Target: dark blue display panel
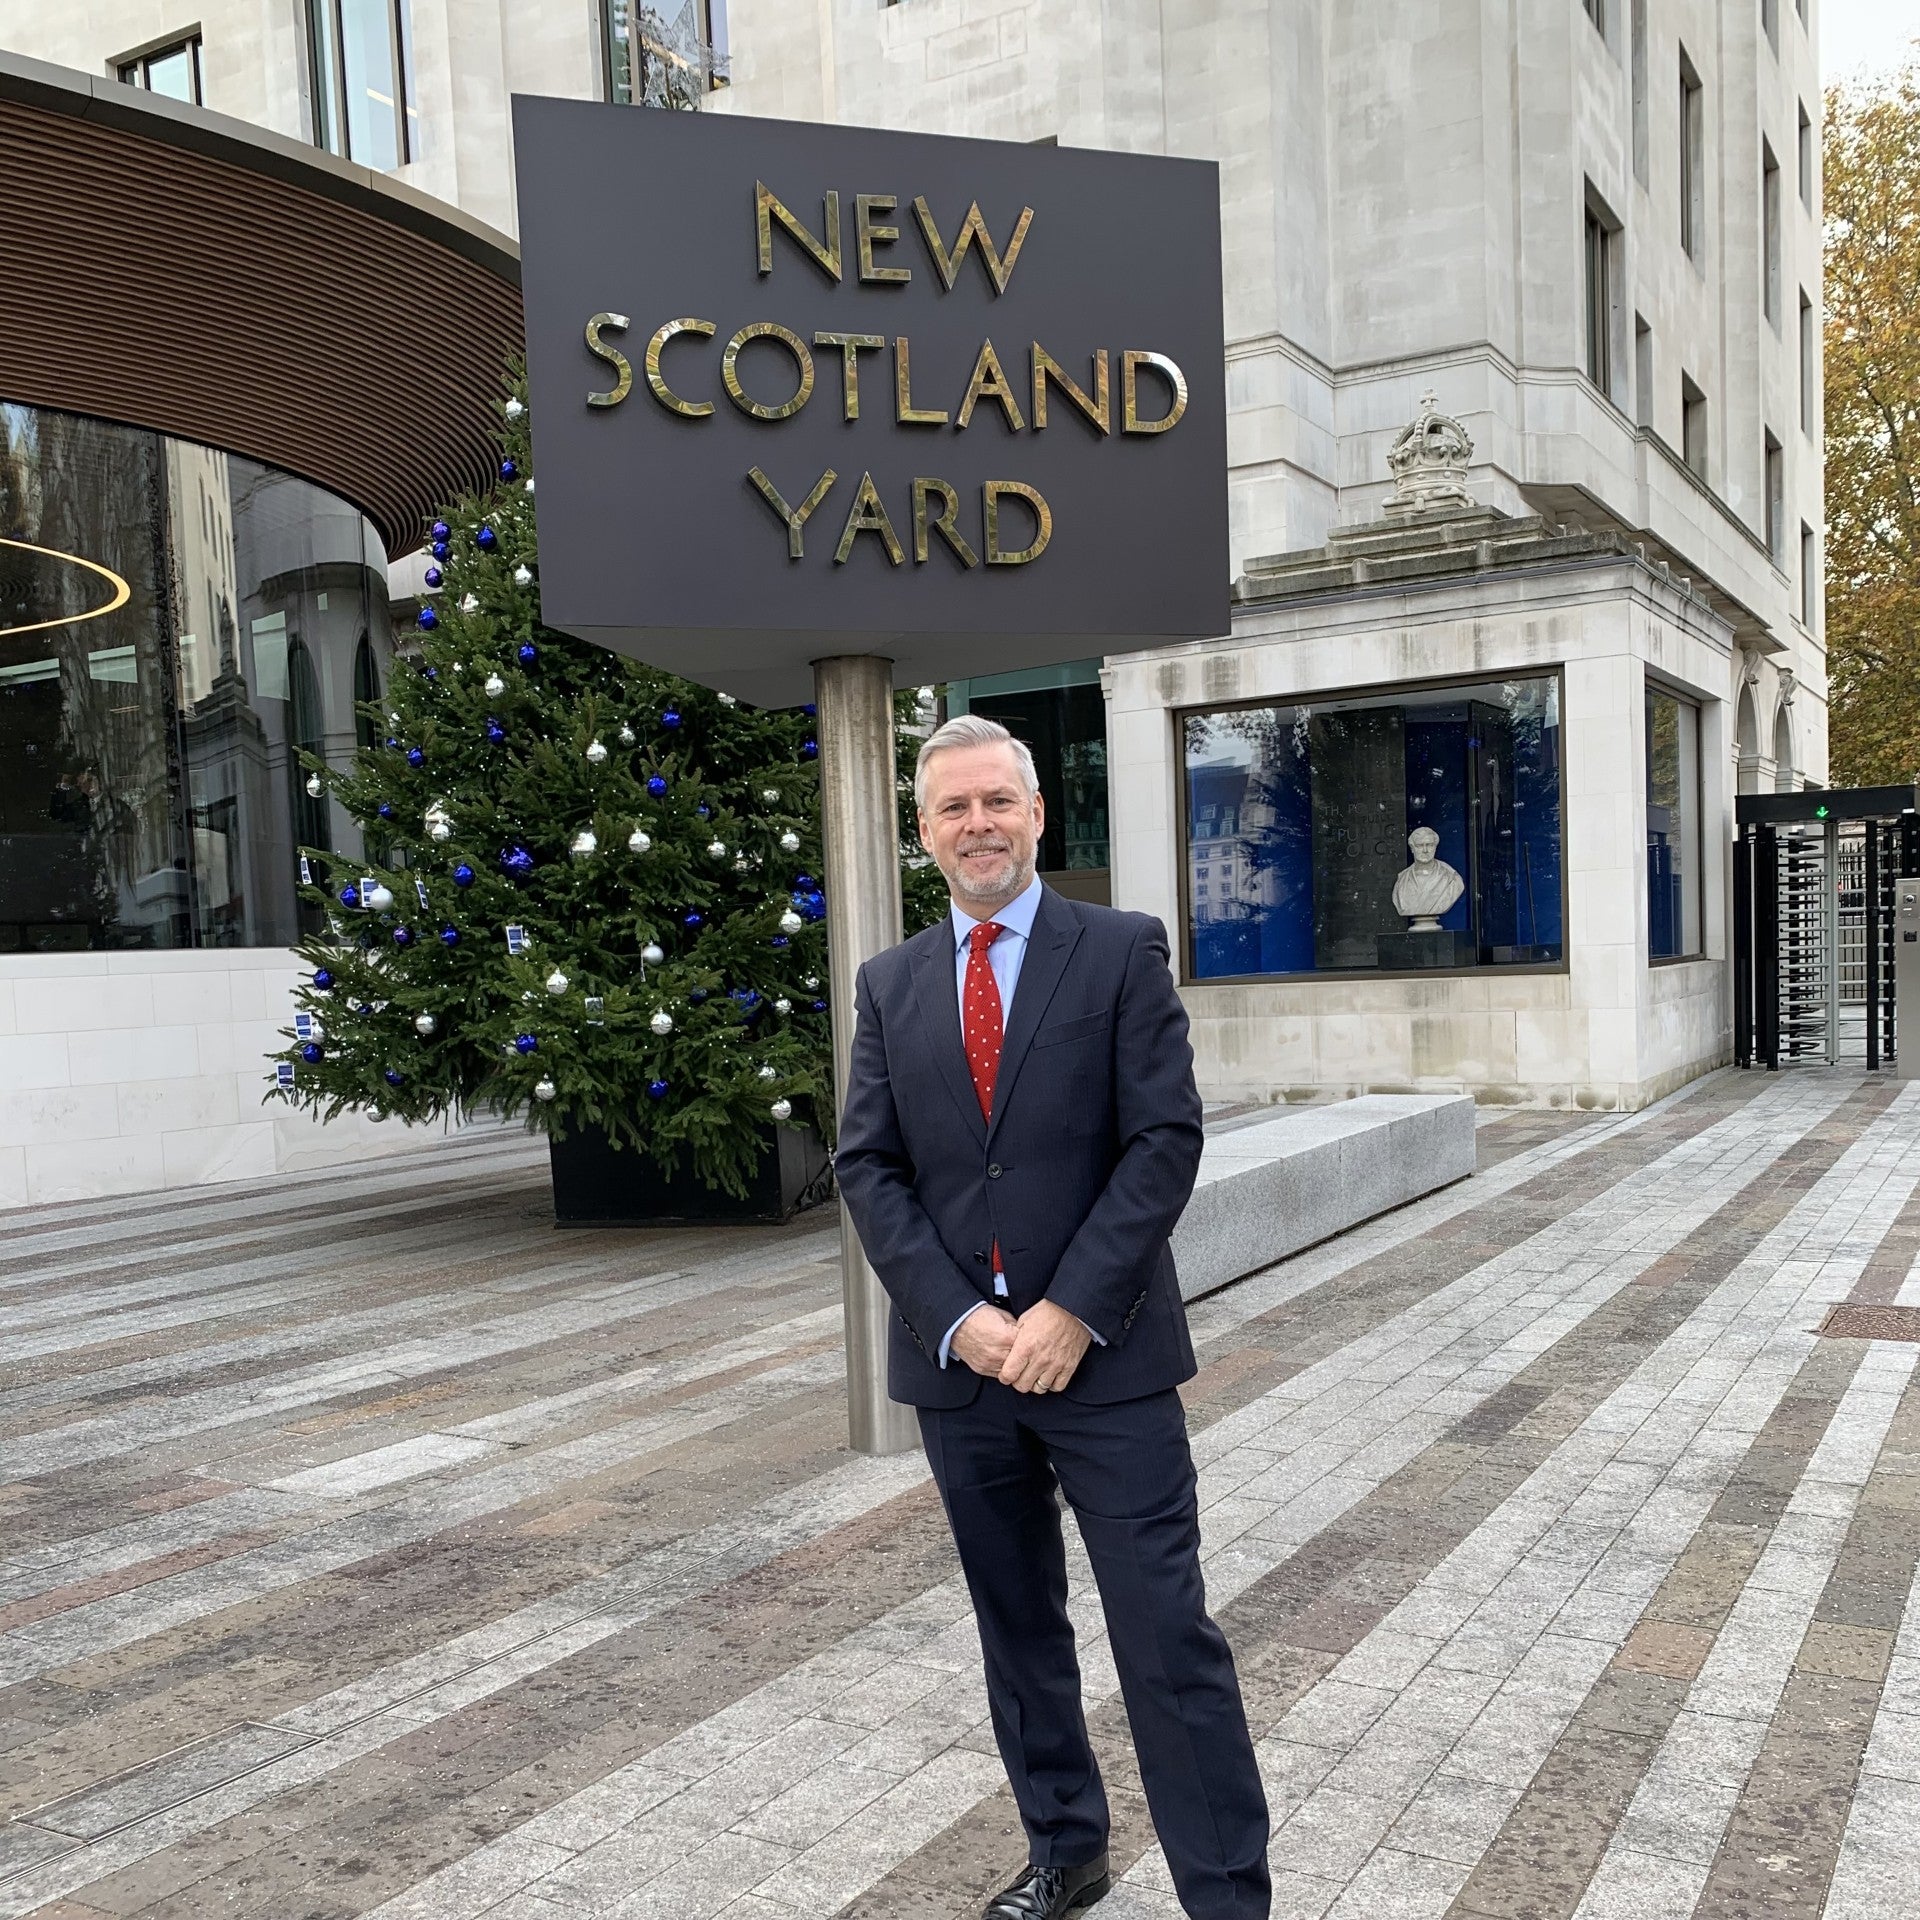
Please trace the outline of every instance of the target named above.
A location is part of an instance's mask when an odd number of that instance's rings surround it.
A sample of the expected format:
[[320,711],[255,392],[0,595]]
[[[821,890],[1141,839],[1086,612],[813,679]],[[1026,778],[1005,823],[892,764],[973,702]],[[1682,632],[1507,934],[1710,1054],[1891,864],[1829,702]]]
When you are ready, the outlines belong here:
[[[1192,978],[1212,978],[1558,964],[1563,958],[1561,745],[1558,679],[1548,676],[1442,688],[1413,688],[1317,703],[1192,713],[1183,718],[1187,821],[1187,909]],[[1425,927],[1394,904],[1395,881],[1414,859],[1407,840],[1421,827],[1437,836],[1435,859],[1460,877],[1459,895]]]

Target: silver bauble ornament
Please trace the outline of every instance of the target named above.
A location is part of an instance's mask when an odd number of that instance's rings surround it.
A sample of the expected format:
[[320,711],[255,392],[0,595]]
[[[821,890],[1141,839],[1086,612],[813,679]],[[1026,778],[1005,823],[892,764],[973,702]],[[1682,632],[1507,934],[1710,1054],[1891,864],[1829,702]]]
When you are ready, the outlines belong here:
[[621,745],[630,747],[636,743],[637,736],[631,726],[623,725],[619,731],[618,738]]
[[650,849],[652,843],[649,835],[643,830],[636,828],[629,838],[627,844],[629,851],[637,854],[644,853]]
[[817,990],[821,984],[818,976],[807,976],[803,983],[808,990],[813,991]]
[[603,743],[596,738],[585,748],[585,756],[590,763],[596,765],[603,764],[608,757],[609,751]]
[[664,959],[664,953],[657,943],[650,942],[641,950],[641,958],[644,963],[650,965],[659,965]]
[[778,923],[780,930],[789,936],[798,932],[802,929],[804,922],[799,914],[790,909],[782,914]]
[[535,493],[535,482],[534,478],[530,476],[525,480],[523,490],[526,494],[531,495]]
[[724,858],[728,851],[725,843],[717,839],[709,843],[706,850],[709,856],[716,859]]
[[317,773],[310,773],[305,783],[305,790],[310,797],[319,797],[323,790],[323,782],[321,776]]
[[672,1016],[663,1009],[655,1012],[649,1022],[651,1030],[657,1035],[663,1036],[673,1031],[674,1023]]
[[[459,608],[464,614],[472,615],[479,610],[480,605],[477,596],[470,592],[463,597]],[[456,666],[456,671],[460,670]]]
[[778,803],[781,796],[778,789],[769,788],[762,790],[762,800],[769,805]]
[[374,911],[384,911],[393,904],[393,893],[383,885],[377,885],[365,898],[364,904]]
[[451,838],[452,830],[450,823],[442,819],[433,822],[428,829],[430,838],[439,843],[443,843]]
[[790,830],[781,835],[778,843],[781,849],[788,853],[793,853],[799,850],[801,843],[799,836]]
[[524,588],[532,584],[533,576],[531,571],[522,562],[514,570],[512,577],[517,586]]
[[557,1085],[549,1078],[543,1078],[535,1084],[533,1091],[536,1098],[543,1102],[551,1102],[557,1095]]
[[784,1097],[771,1102],[770,1111],[773,1118],[778,1122],[784,1122],[790,1118],[793,1110],[791,1102]]
[[722,692],[717,696],[720,704],[724,706],[731,707],[737,704],[735,696]]
[[784,997],[774,1001],[774,1010],[779,1014],[784,1016],[790,1013],[792,1009],[792,1002]]
[[437,1019],[432,1013],[423,1012],[415,1017],[413,1024],[417,1033],[423,1037],[431,1036],[437,1030]]
[[589,829],[584,829],[577,833],[570,845],[570,851],[574,858],[583,859],[597,852],[598,845],[596,833]]
[[505,681],[496,673],[489,675],[484,683],[483,690],[490,697],[496,697],[505,690]]
[[504,409],[505,417],[512,422],[522,418],[526,410],[524,404],[516,397],[511,397],[505,404]]
[[565,994],[570,984],[569,977],[561,970],[557,968],[545,979],[545,987],[550,995],[559,996]]
[[751,871],[751,862],[744,856],[737,856],[733,862],[733,871],[745,873]]
[[758,1077],[765,1081],[771,1081],[777,1078],[776,1069],[769,1065],[764,1065],[758,1069]]

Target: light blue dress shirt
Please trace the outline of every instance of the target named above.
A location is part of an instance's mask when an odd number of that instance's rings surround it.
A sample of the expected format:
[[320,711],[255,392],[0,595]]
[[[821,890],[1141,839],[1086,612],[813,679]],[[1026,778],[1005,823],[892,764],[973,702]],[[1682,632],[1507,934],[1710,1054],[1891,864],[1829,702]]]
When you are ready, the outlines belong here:
[[[988,948],[989,962],[1000,997],[1004,1032],[1040,902],[1043,882],[1036,875],[1025,891],[989,918],[1003,929]],[[971,933],[981,923],[955,906],[950,908],[950,920],[955,946],[955,1001],[964,1016],[964,991]],[[939,1364],[943,1369],[948,1363],[951,1344],[960,1324],[979,1307],[964,1312],[948,1331],[939,1349]],[[996,1270],[993,1277],[995,1296],[1004,1297],[1009,1293],[1003,1273]]]

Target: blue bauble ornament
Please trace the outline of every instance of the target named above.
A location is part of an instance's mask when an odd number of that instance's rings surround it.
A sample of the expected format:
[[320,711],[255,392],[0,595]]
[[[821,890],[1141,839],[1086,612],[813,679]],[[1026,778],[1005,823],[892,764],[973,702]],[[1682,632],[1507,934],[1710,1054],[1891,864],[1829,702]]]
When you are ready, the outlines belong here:
[[808,922],[817,922],[825,918],[827,910],[823,894],[816,890],[796,898],[797,909]]
[[439,938],[447,947],[452,948],[459,943],[461,936],[458,928],[448,924],[440,930]]
[[522,667],[530,667],[534,665],[538,657],[537,649],[531,642],[520,644],[517,650],[517,658]]
[[447,539],[439,539],[434,542],[431,550],[435,559],[443,562],[450,556],[450,547]]
[[815,703],[805,703],[802,710],[805,715],[810,718],[815,717],[817,710]]
[[439,588],[443,583],[444,576],[441,569],[437,565],[427,567],[423,576],[425,585],[430,588]]
[[703,803],[697,806],[696,810],[698,817],[705,819],[710,817],[711,813],[711,809],[707,804]]
[[776,935],[771,938],[771,946],[776,949],[786,949],[790,943],[788,937],[783,935]]
[[443,542],[449,539],[451,532],[450,525],[443,520],[436,520],[433,524],[431,530],[433,539],[437,542]]
[[430,681],[437,682],[439,676],[437,668],[428,665],[424,671],[425,677]]
[[408,947],[413,943],[414,935],[411,929],[403,924],[393,928],[392,938],[395,945],[403,948]]
[[516,844],[501,850],[498,859],[502,870],[516,877],[524,877],[534,870],[536,863],[533,855],[523,846]]
[[510,481],[516,478],[518,473],[517,463],[511,458],[506,458],[501,461],[499,468],[499,476],[504,481]]
[[655,1079],[648,1083],[647,1091],[650,1098],[657,1100],[663,1099],[669,1091],[668,1083],[662,1079]]
[[664,776],[656,774],[647,779],[647,788],[651,796],[658,798],[664,796],[668,790],[668,783]]
[[311,983],[316,991],[326,992],[331,989],[334,983],[334,978],[331,972],[325,968],[315,970]]
[[468,888],[474,883],[475,873],[469,864],[462,862],[455,866],[452,877],[457,887]]
[[751,1008],[759,1002],[760,997],[756,990],[749,988],[731,989],[730,998],[743,1007]]
[[661,713],[661,725],[669,729],[678,729],[683,723],[683,717],[680,712],[669,707]]
[[523,1055],[531,1054],[537,1050],[537,1037],[531,1034],[524,1033],[517,1035],[513,1044],[517,1052]]
[[396,737],[388,737],[385,741],[385,745],[388,750],[398,750],[399,743]]
[[490,744],[499,745],[507,739],[507,732],[503,724],[496,717],[488,716],[485,726],[486,738]]
[[815,881],[811,875],[804,873],[800,873],[793,876],[792,887],[796,894],[809,892],[815,890]]
[[482,525],[476,535],[476,543],[482,550],[490,552],[494,550],[498,543],[497,535],[490,526]]
[[691,911],[683,916],[682,924],[689,930],[697,930],[703,923],[703,917],[698,911]]
[[438,616],[436,610],[431,606],[424,606],[419,611],[417,618],[417,625],[424,630],[432,630],[438,626]]
[[390,1087],[398,1088],[404,1084],[404,1075],[393,1069],[387,1069],[382,1077]]
[[695,1005],[703,1004],[710,996],[709,990],[696,988],[690,991],[688,997],[689,1003]]
[[416,768],[423,766],[426,758],[424,751],[417,746],[407,750],[406,758],[410,766]]
[[813,1012],[822,1013],[828,1011],[828,1002],[824,1000],[814,1000],[811,1004]]
[[358,888],[354,884],[350,883],[340,890],[338,897],[342,905],[349,908],[358,908],[360,903]]
[[801,748],[801,756],[805,759],[814,759],[818,757],[819,748],[816,740],[810,738],[803,741]]
[[319,1064],[324,1056],[323,1049],[319,1043],[310,1041],[301,1046],[300,1051],[301,1058],[309,1065]]
[[393,817],[393,809],[389,803],[381,802],[377,808],[378,818],[389,819]]

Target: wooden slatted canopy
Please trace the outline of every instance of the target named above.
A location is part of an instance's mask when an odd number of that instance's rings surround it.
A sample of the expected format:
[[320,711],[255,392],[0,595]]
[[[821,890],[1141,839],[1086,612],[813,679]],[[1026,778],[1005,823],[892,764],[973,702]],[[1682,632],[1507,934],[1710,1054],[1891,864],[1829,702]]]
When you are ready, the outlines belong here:
[[0,53],[0,400],[107,418],[249,457],[320,485],[353,503],[376,525],[392,556],[416,548],[435,508],[458,490],[483,486],[494,468],[493,431],[506,360],[523,342],[517,249],[509,238],[378,174],[269,132],[104,79]]

